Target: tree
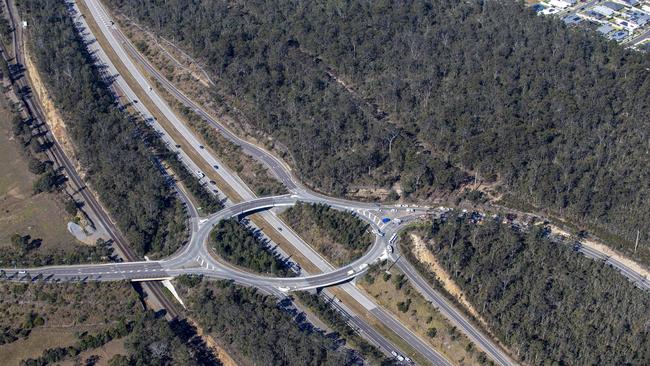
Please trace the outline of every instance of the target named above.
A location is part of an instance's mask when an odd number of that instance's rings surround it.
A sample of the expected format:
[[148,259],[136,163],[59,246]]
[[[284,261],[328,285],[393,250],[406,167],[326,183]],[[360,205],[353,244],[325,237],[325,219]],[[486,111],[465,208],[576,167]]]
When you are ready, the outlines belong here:
[[11,240],[13,246],[23,252],[26,252],[30,250],[30,238],[32,238],[28,235],[24,236],[16,233],[12,235]]
[[66,212],[72,216],[76,215],[78,210],[78,206],[76,200],[75,202],[74,198],[70,198],[65,201],[65,208]]
[[45,172],[47,167],[45,163],[34,157],[30,157],[28,163],[28,168],[31,173],[36,174],[41,174]]

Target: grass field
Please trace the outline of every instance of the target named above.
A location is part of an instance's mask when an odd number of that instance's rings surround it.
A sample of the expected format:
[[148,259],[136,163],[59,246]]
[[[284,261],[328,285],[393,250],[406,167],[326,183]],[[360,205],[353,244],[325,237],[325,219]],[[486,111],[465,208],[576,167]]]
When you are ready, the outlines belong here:
[[[92,356],[98,356],[98,359],[94,366],[108,366],[111,358],[117,354],[126,355],[129,353],[125,348],[124,342],[126,341],[123,338],[110,341],[103,346],[96,349],[88,350],[81,353],[76,358],[81,361],[83,365],[85,361]],[[76,366],[75,360],[70,359],[62,362],[56,365],[63,366]]]
[[[137,294],[128,282],[78,284],[26,283],[21,284],[0,282],[0,308],[2,312],[0,319],[0,329],[32,329],[28,335],[0,346],[0,365],[19,365],[20,361],[27,358],[38,358],[45,349],[56,347],[68,347],[76,344],[78,340],[77,333],[84,332],[94,334],[117,325],[120,318],[127,322],[143,312]],[[82,353],[81,361],[92,355],[100,355],[100,364],[105,364],[114,354],[125,354],[123,341],[113,340],[102,347]],[[25,325],[31,313],[43,319],[40,323],[35,321],[31,326]]]
[[65,347],[74,343],[76,339],[74,334],[77,329],[71,328],[41,328],[33,330],[29,337],[25,339],[21,339],[12,343],[0,346],[0,355],[3,365],[12,366],[18,366],[21,360],[29,358],[38,358],[46,348]]
[[45,252],[54,249],[72,248],[71,243],[80,243],[67,230],[67,223],[72,217],[64,211],[62,200],[54,194],[44,193],[33,195],[33,183],[37,177],[30,173],[18,141],[14,140],[12,132],[12,121],[13,115],[8,108],[6,98],[0,97],[0,173],[0,233],[0,250],[7,250],[11,248],[10,237],[14,234],[29,235],[34,239],[42,239],[42,246],[36,251]]

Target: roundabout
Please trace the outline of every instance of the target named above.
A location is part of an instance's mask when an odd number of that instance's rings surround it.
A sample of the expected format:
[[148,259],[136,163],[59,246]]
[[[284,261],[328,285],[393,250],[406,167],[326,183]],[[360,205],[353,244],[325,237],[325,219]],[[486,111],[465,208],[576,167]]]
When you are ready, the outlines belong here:
[[[27,268],[3,269],[7,280],[20,281],[42,280],[59,282],[92,281],[117,281],[121,280],[140,281],[153,281],[173,278],[183,274],[200,275],[206,278],[229,280],[244,285],[257,287],[266,292],[278,295],[294,291],[320,289],[348,282],[365,272],[371,264],[384,259],[389,259],[395,255],[393,248],[389,243],[389,238],[394,237],[400,227],[393,221],[383,222],[371,211],[388,211],[393,214],[408,212],[401,208],[383,208],[372,205],[341,200],[324,200],[322,196],[293,194],[287,195],[259,198],[232,205],[206,217],[200,217],[193,215],[190,219],[192,233],[189,242],[176,253],[162,260],[94,264],[68,265]],[[252,273],[224,263],[215,259],[209,251],[208,244],[209,234],[220,221],[232,218],[240,219],[252,214],[278,207],[294,206],[297,202],[326,204],[337,210],[355,212],[359,218],[368,223],[375,236],[373,244],[361,257],[344,266],[326,272],[299,277],[273,277]],[[424,209],[418,209],[419,213],[404,217],[407,219],[422,215]]]

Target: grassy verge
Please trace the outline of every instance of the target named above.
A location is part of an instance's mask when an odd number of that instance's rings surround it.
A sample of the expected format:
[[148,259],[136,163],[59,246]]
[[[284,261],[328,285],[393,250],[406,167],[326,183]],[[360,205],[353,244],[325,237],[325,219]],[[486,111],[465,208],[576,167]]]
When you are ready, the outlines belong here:
[[441,314],[409,284],[403,273],[394,267],[390,270],[390,274],[386,273],[382,267],[376,265],[358,282],[359,286],[411,330],[425,340],[435,349],[443,354],[454,364],[477,365],[488,363],[487,356],[482,352],[476,350],[475,345]]
[[[96,39],[111,61],[117,70],[137,96],[138,98],[154,117],[157,121],[188,156],[191,160],[195,162],[208,178],[216,182],[218,189],[235,202],[240,202],[241,198],[214,170],[214,168],[199,156],[198,152],[185,139],[155,105],[146,92],[144,91],[126,68],[124,64],[112,48],[91,15],[89,10],[83,2],[78,2],[77,5],[87,21],[89,27]],[[124,101],[128,104],[131,101]]]
[[[264,166],[253,158],[241,152],[240,148],[225,138],[196,113],[182,104],[163,87],[138,64],[143,74],[148,76],[152,85],[156,85],[160,94],[185,122],[198,135],[217,153],[219,157],[227,166],[235,171],[258,196],[275,195],[287,193],[286,189],[280,182],[276,180]],[[118,16],[118,22],[124,33],[143,56],[168,80],[210,113],[221,117],[221,113],[216,113],[210,105],[214,105],[214,98],[210,98],[210,93],[205,78],[192,62],[186,62],[184,55],[177,54],[176,49],[164,49],[159,39],[151,33],[144,31],[131,20]]]

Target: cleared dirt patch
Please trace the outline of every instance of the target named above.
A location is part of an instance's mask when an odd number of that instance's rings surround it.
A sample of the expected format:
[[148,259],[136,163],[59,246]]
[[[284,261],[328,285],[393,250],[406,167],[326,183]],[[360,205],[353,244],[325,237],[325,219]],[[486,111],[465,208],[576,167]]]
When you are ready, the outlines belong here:
[[468,312],[478,319],[481,319],[478,313],[469,302],[460,288],[451,278],[444,268],[440,266],[435,257],[427,247],[422,238],[411,232],[410,237],[413,243],[412,252],[421,263],[428,265],[429,270],[434,273],[447,292],[457,298],[460,303],[466,308]]
[[[46,89],[35,66],[31,60],[28,47],[25,47],[25,59],[27,74],[30,80],[30,84],[46,116],[48,125],[55,138],[65,153],[73,162],[78,162],[76,161],[73,145],[67,134],[64,121],[54,106],[53,102],[50,98]],[[81,167],[76,163],[75,167],[78,172]]]

